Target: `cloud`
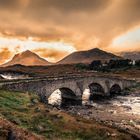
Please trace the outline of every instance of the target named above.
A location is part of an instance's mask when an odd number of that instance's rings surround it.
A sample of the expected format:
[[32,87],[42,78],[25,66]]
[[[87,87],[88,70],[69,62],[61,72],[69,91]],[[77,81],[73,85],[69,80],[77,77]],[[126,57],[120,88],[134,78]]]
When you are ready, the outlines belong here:
[[1,10],[13,10],[11,11],[15,10],[13,11],[18,10],[21,9],[19,8],[25,7],[29,4],[30,0],[0,0],[0,6]]
[[124,51],[129,51],[127,50],[132,51],[140,51],[140,26],[131,30],[126,33],[123,34],[119,36],[114,39],[113,38],[112,45],[111,43],[108,47],[108,49],[109,51],[112,47],[114,51],[118,52],[121,51],[119,52]]
[[4,48],[0,49],[0,56],[1,60],[0,58],[0,63],[3,63],[9,59],[12,55],[12,54],[9,50],[8,48]]
[[18,4],[18,0],[0,0],[0,7],[4,9],[7,8],[12,8],[12,9]]
[[67,12],[84,11],[89,10],[87,11],[92,10],[92,11],[94,10],[98,10],[98,9],[106,7],[111,1],[111,0],[85,0],[87,1],[83,0],[31,0],[30,3],[29,7],[31,7],[35,9],[38,8],[39,11],[44,11],[44,8],[45,10],[47,6],[47,9],[55,9],[62,12],[66,12],[67,10]]
[[47,58],[47,60],[52,62],[56,62],[60,60],[64,57],[68,55],[69,53],[70,52],[59,50],[53,49],[39,48],[38,49],[34,49],[33,51],[38,54],[42,57]]
[[[10,37],[26,39],[31,36],[35,38],[39,41],[47,42],[50,41],[54,41],[58,42],[60,41],[67,42],[73,44],[76,48],[76,50],[84,50],[96,47],[99,47],[105,49],[112,43],[113,39],[128,31],[137,26],[140,25],[140,0],[0,0],[0,15],[1,19],[0,26],[0,31],[2,35]],[[114,47],[110,47],[110,51],[112,51]],[[57,59],[57,54],[55,54]]]
[[[7,53],[7,58],[9,57],[9,53],[6,52],[10,52],[10,54],[13,54],[28,50],[28,49],[35,52],[36,53],[50,61],[57,61],[61,59],[63,57],[75,51],[76,51],[75,47],[71,44],[60,42],[47,42],[34,40],[34,38],[30,37],[26,39],[8,38],[4,37],[0,37],[0,47],[3,53],[3,51],[5,51],[4,55],[5,57]],[[9,47],[4,47],[7,46]]]

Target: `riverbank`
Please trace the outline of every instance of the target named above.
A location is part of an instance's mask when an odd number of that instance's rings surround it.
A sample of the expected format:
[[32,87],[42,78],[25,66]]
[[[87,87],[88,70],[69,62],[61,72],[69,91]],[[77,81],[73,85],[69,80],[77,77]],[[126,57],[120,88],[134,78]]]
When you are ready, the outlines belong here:
[[94,102],[89,105],[85,106],[70,107],[67,111],[68,113],[80,116],[89,120],[95,120],[101,124],[115,128],[121,131],[129,133],[135,136],[136,139],[140,139],[140,90],[137,90],[137,93],[136,91],[128,95],[122,96],[116,96],[109,99],[104,99],[106,100],[100,99],[102,100],[98,100],[92,101]]

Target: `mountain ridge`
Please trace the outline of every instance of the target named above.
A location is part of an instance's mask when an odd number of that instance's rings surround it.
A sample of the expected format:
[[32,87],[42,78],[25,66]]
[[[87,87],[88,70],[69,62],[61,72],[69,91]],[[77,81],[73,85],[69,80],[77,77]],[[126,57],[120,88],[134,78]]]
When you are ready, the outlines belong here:
[[78,63],[90,63],[94,60],[109,61],[107,60],[114,59],[118,59],[122,58],[113,54],[102,50],[98,48],[96,48],[89,50],[85,51],[81,51],[75,52],[67,56],[58,62],[56,63],[61,64],[70,64],[75,63],[73,64]]
[[27,66],[40,66],[38,65],[43,66],[52,64],[51,63],[44,59],[40,57],[40,56],[33,52],[29,50],[26,50],[26,51],[19,53],[15,55],[14,56],[11,60],[6,63],[5,63],[0,66],[4,67],[14,65],[19,64]]
[[118,54],[126,59],[136,60],[140,60],[140,51],[134,51],[132,52],[122,52]]
[[[93,49],[85,51],[78,51],[71,54],[67,56],[61,60],[55,63],[53,63],[57,65],[60,64],[68,64],[85,63],[90,63],[95,60],[108,61],[111,59],[118,59],[122,58],[118,56],[108,52],[102,50],[98,48],[93,48]],[[53,64],[44,59],[40,57],[40,56],[33,52],[29,50],[27,50],[25,51],[14,55],[14,56],[11,60],[6,63],[1,65],[1,67],[3,67],[15,65],[20,64],[20,65],[31,66],[45,66]]]

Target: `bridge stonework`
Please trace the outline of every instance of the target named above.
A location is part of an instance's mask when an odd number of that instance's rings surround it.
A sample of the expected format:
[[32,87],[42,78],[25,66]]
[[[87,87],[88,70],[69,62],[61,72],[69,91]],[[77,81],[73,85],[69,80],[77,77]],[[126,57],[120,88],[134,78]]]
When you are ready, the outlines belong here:
[[136,85],[136,82],[132,80],[121,79],[119,78],[114,78],[98,76],[95,76],[91,77],[80,77],[62,78],[45,79],[41,80],[42,79],[36,80],[31,80],[5,83],[1,84],[1,88],[6,89],[13,91],[30,92],[31,92],[35,93],[39,95],[43,101],[47,100],[52,93],[56,90],[62,88],[67,88],[72,90],[80,100],[80,97],[82,100],[83,92],[86,90],[84,89],[89,89],[89,85],[93,83],[97,83],[97,84],[101,85],[104,90],[104,93],[101,93],[106,96],[110,95],[110,90],[112,86],[116,84],[120,86],[121,90],[123,90],[126,88],[128,88]]

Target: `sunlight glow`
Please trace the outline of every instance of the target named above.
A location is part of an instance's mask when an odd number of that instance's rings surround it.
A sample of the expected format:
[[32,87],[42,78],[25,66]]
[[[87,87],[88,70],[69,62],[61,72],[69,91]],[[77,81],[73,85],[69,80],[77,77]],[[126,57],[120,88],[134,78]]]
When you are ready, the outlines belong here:
[[33,50],[42,48],[47,49],[52,49],[60,51],[65,51],[71,53],[77,50],[75,48],[73,45],[67,43],[61,42],[44,42],[44,41],[42,42],[33,40],[33,38],[32,37],[28,37],[28,39],[26,40],[22,40],[14,38],[10,38],[0,37],[0,47],[1,49],[6,48],[8,48],[11,52],[15,52],[16,49],[17,52],[21,52],[27,50]]
[[136,28],[132,30],[131,30],[128,32],[114,39],[111,45],[110,44],[110,48],[112,48],[114,52],[115,51],[119,51],[117,52],[122,51],[132,51],[140,49],[140,27]]

